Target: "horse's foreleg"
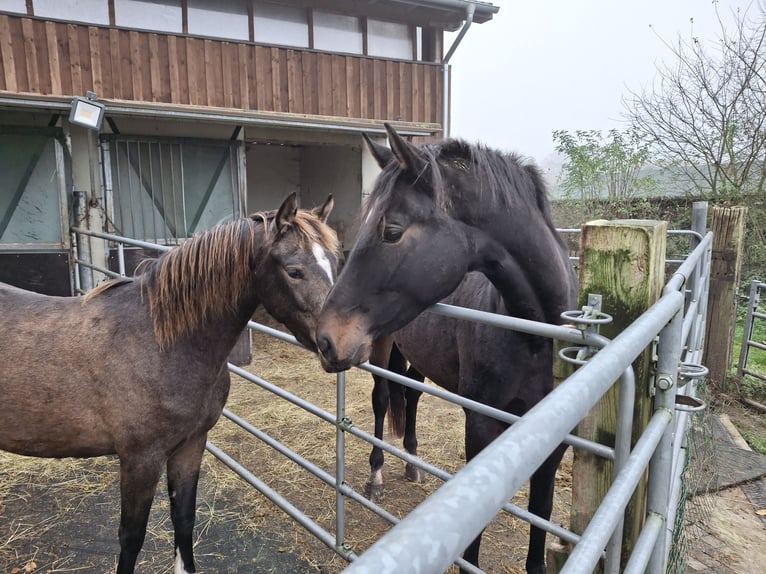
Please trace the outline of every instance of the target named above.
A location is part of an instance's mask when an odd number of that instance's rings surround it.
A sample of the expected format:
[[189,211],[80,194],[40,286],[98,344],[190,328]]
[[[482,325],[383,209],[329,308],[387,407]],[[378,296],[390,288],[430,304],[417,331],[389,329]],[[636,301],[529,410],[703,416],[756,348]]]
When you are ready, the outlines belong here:
[[[487,445],[504,431],[507,426],[492,418],[481,415],[464,408],[466,418],[465,425],[465,442],[466,462],[470,461]],[[468,562],[478,567],[478,562],[479,552],[483,530],[466,549],[463,554],[463,558]],[[461,568],[461,574],[467,572]]]
[[121,515],[119,531],[120,552],[117,570],[117,574],[133,574],[138,555],[144,542],[151,505],[162,470],[162,460],[159,456],[140,452],[128,459],[121,458],[120,465]]
[[[550,519],[552,511],[555,480],[555,475],[567,446],[563,444],[557,447],[535,473],[531,476],[528,510],[532,513],[546,520]],[[530,540],[526,563],[526,571],[531,574],[545,574],[546,570],[545,559],[545,551],[546,531],[530,525]]]
[[[406,407],[405,426],[403,443],[406,451],[413,456],[417,456],[417,448],[418,444],[416,430],[418,401],[423,392],[407,387],[405,394]],[[425,482],[425,475],[424,471],[411,463],[407,463],[405,467],[405,475],[407,479],[413,482],[421,483]],[[411,378],[423,382],[425,377],[411,366],[405,375]]]
[[[388,408],[389,398],[389,385],[386,379],[373,375],[374,383],[372,394],[372,404],[374,416],[374,436],[380,440],[383,439],[385,416]],[[384,458],[383,450],[376,446],[373,446],[369,459],[371,470],[370,477],[365,485],[365,496],[370,500],[377,503],[382,500],[384,488],[382,469]],[[374,365],[384,368],[388,367],[393,345],[393,337],[382,337],[373,343],[370,356],[370,362]]]
[[[388,408],[389,394],[389,390],[388,381],[374,375],[375,384],[372,393],[372,402],[374,417],[374,436],[382,441],[383,438],[385,416]],[[370,477],[365,485],[365,496],[372,501],[377,503],[382,500],[384,489],[384,485],[382,473],[382,468],[384,461],[384,455],[382,449],[376,446],[373,446],[369,459],[371,471]]]
[[201,461],[204,451],[207,435],[205,434],[186,442],[177,449],[167,461],[167,473],[168,491],[171,508],[171,517],[174,529],[174,541],[175,555],[174,574],[188,574],[196,572],[193,556],[193,530],[195,523],[196,495]]

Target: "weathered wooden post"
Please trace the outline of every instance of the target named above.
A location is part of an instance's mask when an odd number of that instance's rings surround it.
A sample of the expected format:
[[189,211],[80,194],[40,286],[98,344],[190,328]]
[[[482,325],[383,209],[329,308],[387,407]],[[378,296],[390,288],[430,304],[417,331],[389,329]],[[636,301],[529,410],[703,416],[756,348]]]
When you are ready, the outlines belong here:
[[[588,222],[582,226],[580,257],[580,306],[586,304],[588,293],[603,295],[602,310],[615,318],[612,323],[601,327],[600,333],[611,339],[615,337],[659,299],[665,281],[664,276],[667,223],[660,221],[628,220],[603,221]],[[613,463],[575,448],[574,453],[572,488],[571,529],[578,534],[583,532],[611,483],[613,471]],[[578,427],[577,435],[614,447],[618,407],[618,387],[616,384]],[[652,349],[646,349],[633,364],[636,376],[636,390],[633,427],[633,444],[645,427],[651,414]],[[622,562],[633,547],[641,528],[645,511],[645,481],[641,482],[626,511],[623,537]]]
[[726,391],[726,376],[731,365],[734,334],[736,319],[736,295],[739,284],[744,245],[744,239],[747,208],[738,206],[730,207],[713,206],[712,211],[711,229],[714,234],[712,249],[705,343],[703,363],[710,369],[709,379],[717,391]]

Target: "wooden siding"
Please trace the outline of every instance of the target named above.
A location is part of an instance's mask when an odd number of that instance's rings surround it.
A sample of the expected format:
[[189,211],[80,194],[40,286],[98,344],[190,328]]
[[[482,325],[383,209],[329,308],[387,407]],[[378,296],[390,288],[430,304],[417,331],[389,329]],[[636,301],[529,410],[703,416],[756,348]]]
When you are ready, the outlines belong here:
[[417,123],[441,124],[442,111],[442,83],[441,66],[433,64],[382,60],[358,56],[331,54],[312,51],[51,21],[0,13],[0,91],[70,97],[94,90],[100,98],[310,115],[333,116],[350,119],[386,120]]

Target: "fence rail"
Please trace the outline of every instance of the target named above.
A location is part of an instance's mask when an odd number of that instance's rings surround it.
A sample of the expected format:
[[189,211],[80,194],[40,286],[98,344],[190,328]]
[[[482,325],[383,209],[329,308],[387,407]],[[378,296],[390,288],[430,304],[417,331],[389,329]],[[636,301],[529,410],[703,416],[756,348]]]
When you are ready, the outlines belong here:
[[[690,233],[693,249],[668,282],[660,300],[612,341],[583,327],[557,326],[438,304],[428,310],[464,320],[473,320],[597,349],[597,353],[542,401],[521,418],[365,363],[361,369],[514,424],[454,476],[374,437],[355,426],[345,415],[345,373],[337,375],[336,413],[330,413],[230,363],[229,371],[312,413],[321,420],[336,427],[336,467],[334,477],[228,410],[222,415],[336,489],[335,533],[327,531],[213,443],[207,443],[208,451],[350,563],[347,573],[442,572],[454,562],[469,572],[482,572],[458,557],[463,550],[501,509],[536,525],[576,546],[562,572],[589,572],[605,555],[605,547],[613,532],[620,528],[623,511],[639,477],[650,468],[649,515],[629,563],[629,571],[663,572],[670,544],[669,533],[677,509],[678,493],[686,453],[684,438],[689,412],[675,410],[678,392],[694,398],[702,370],[682,366],[700,361],[704,331],[706,293],[712,235]],[[603,503],[581,536],[508,503],[514,493],[562,440],[615,462],[615,480]],[[356,436],[446,481],[443,486],[401,521],[344,483],[346,432]],[[613,448],[574,436],[569,433],[617,380],[625,397],[633,397],[632,361],[659,335],[660,339],[655,413],[646,432],[631,451],[630,442],[632,403],[626,400],[620,407],[618,437]],[[349,499],[362,505],[396,526],[359,557],[345,542],[345,501]],[[125,244],[165,251],[172,248],[73,227],[73,238],[83,244],[86,236],[115,243],[120,254]],[[76,288],[81,292],[79,276],[94,272],[113,277],[125,275],[124,258],[118,256],[118,272],[104,269],[76,255]],[[251,321],[248,327],[300,347],[291,335]],[[620,564],[607,560],[606,573],[616,572]],[[458,511],[469,503],[473,512]]]
[[761,350],[766,351],[766,344],[753,339],[755,325],[757,320],[766,320],[766,313],[758,311],[761,291],[766,290],[766,283],[757,280],[753,280],[750,287],[747,310],[743,332],[741,347],[737,370],[737,374],[740,378],[747,374],[762,381],[766,381],[766,375],[752,370],[748,369],[748,362],[750,355],[750,350],[754,348]]

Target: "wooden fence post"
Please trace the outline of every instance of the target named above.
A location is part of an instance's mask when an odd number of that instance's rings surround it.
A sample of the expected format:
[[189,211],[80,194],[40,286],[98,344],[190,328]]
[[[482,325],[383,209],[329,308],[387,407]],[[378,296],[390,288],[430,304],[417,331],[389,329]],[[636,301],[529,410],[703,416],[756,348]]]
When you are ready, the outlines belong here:
[[[582,226],[580,253],[580,306],[586,304],[589,293],[602,295],[602,310],[614,317],[613,323],[601,327],[600,333],[612,339],[657,301],[664,285],[667,223],[661,221],[619,220],[589,222]],[[605,494],[612,480],[613,463],[575,448],[574,453],[572,487],[571,529],[578,534],[582,533]],[[581,423],[576,431],[579,436],[614,446],[618,405],[618,384],[611,390]],[[636,376],[636,391],[633,428],[633,443],[645,427],[651,414],[652,402],[650,392],[652,349],[646,349],[633,364]],[[626,511],[623,538],[622,565],[634,545],[643,523],[645,512],[645,481],[641,482]]]
[[747,208],[738,206],[732,207],[713,206],[712,211],[711,229],[714,234],[712,248],[704,357],[703,362],[710,370],[709,379],[717,391],[726,391],[726,376],[730,369],[736,320],[736,297],[740,279],[744,242]]

